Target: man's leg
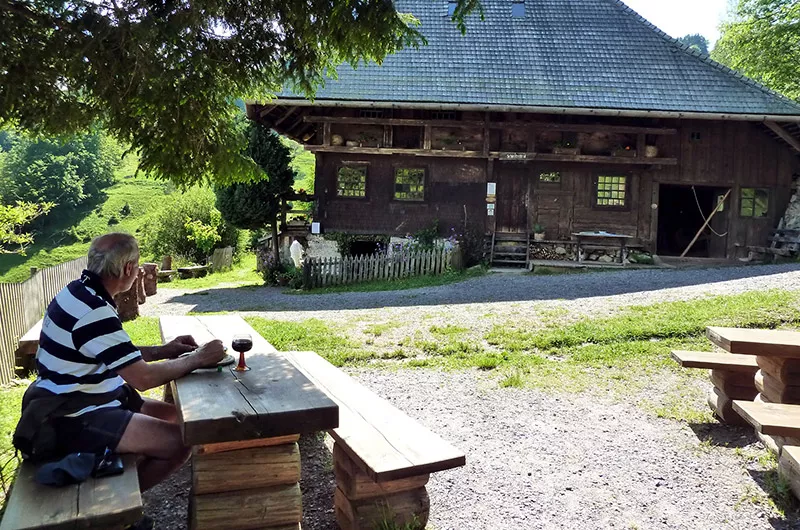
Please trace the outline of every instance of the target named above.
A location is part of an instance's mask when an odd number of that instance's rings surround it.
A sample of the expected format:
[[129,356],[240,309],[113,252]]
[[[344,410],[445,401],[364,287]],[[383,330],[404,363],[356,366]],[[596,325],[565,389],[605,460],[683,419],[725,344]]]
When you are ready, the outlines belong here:
[[173,423],[177,423],[177,409],[175,405],[161,401],[148,398],[143,398],[144,402],[140,411],[143,414],[167,421]]
[[132,418],[124,432],[116,449],[117,453],[133,453],[147,457],[138,466],[140,489],[145,491],[163,480],[178,469],[190,456],[190,449],[183,445],[180,430],[177,424],[150,416],[142,413],[134,413]]

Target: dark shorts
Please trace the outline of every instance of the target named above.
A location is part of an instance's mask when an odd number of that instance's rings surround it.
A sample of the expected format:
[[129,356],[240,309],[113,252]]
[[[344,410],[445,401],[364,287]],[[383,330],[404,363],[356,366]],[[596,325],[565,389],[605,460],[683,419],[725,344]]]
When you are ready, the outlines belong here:
[[103,454],[106,449],[115,451],[134,413],[140,412],[144,401],[133,388],[126,386],[126,398],[123,402],[122,407],[104,408],[75,417],[63,417],[54,421],[57,437],[58,452],[64,454],[80,452],[89,452],[99,454]]

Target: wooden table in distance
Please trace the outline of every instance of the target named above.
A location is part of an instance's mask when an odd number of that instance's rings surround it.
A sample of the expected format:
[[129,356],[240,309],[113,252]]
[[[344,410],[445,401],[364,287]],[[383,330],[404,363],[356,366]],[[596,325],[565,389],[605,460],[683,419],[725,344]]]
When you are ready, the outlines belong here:
[[191,334],[199,344],[217,338],[229,346],[233,335],[244,330],[252,335],[253,349],[245,354],[249,372],[236,372],[231,367],[197,371],[172,383],[172,391],[178,410],[185,444],[193,446],[192,492],[190,499],[190,527],[194,529],[236,529],[268,528],[274,530],[299,530],[302,517],[302,506],[300,488],[300,457],[297,442],[300,434],[322,431],[338,427],[339,417],[338,406],[239,317],[226,315],[205,317],[165,316],[160,318],[162,338],[165,342],[179,335]]
[[627,241],[635,236],[609,233],[601,231],[592,232],[584,231],[585,232],[572,233],[572,235],[576,240],[577,247],[575,261],[583,262],[582,253],[583,244],[585,239],[604,239],[617,242],[620,246],[620,256],[619,263],[624,264],[625,255],[627,247]]

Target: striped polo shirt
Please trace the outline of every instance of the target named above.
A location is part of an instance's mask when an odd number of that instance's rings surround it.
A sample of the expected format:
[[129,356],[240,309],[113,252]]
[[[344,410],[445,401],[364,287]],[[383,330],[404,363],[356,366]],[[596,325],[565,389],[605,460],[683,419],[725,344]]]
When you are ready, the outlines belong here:
[[48,307],[43,323],[36,360],[39,377],[34,384],[39,388],[59,395],[74,396],[81,407],[66,416],[77,416],[105,407],[119,407],[121,403],[119,399],[125,393],[123,380],[116,371],[141,359],[141,354],[122,327],[113,299],[104,288],[98,276],[90,271],[84,271],[81,278],[70,283],[58,293]]

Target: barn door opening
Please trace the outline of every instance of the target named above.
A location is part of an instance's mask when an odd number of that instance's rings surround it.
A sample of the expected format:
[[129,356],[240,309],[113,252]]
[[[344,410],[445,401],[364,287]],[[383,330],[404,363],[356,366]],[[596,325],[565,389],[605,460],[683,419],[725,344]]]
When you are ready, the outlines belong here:
[[[657,254],[668,256],[679,256],[687,247],[728,190],[724,188],[701,186],[690,186],[661,184],[659,190]],[[714,216],[687,254],[690,257],[725,258],[727,254],[727,231],[730,199]]]
[[506,233],[527,233],[527,187],[529,169],[525,164],[515,163],[500,163],[497,168],[497,218],[496,231]]

